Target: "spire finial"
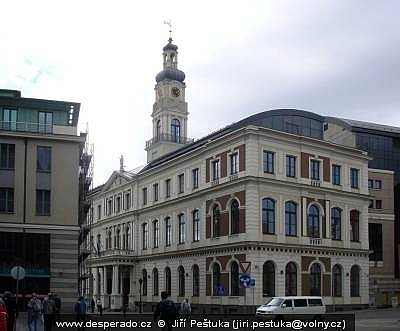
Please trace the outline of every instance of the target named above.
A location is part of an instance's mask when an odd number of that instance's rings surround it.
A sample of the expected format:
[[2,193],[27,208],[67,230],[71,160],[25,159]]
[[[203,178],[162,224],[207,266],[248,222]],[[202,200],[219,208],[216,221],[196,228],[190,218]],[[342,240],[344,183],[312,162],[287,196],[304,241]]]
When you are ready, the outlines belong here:
[[124,159],[122,154],[120,157],[120,171],[123,172],[124,170]]
[[164,21],[163,23],[169,26],[169,42],[172,42],[172,21],[170,20],[168,21]]

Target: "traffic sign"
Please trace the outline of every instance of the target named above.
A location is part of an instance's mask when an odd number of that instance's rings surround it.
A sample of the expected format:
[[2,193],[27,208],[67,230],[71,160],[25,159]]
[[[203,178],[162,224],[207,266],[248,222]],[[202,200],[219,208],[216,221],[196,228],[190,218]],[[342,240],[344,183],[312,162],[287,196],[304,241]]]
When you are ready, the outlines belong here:
[[244,262],[240,262],[240,266],[243,273],[248,273],[250,270],[251,262],[243,261]]
[[240,286],[245,287],[249,287],[249,286],[251,279],[249,274],[240,274],[239,278],[240,284]]
[[25,276],[25,269],[21,266],[16,266],[11,269],[11,276],[16,280],[22,280]]
[[255,287],[255,279],[250,279],[249,286],[250,287]]
[[216,289],[216,294],[219,296],[223,296],[225,292],[225,291],[224,287],[220,286],[219,285]]

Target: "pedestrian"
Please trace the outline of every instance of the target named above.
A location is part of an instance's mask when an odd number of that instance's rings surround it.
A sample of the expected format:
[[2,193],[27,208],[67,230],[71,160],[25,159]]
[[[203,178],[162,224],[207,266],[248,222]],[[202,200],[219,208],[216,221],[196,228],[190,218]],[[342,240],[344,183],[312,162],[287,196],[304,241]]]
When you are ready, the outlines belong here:
[[124,303],[121,308],[123,315],[124,319],[126,317],[127,307],[126,303],[125,305]]
[[78,322],[82,322],[81,326],[78,327],[78,330],[84,330],[85,325],[84,325],[86,318],[86,308],[87,308],[85,300],[83,296],[80,296],[75,304],[74,309],[76,316],[76,321]]
[[32,293],[32,297],[28,303],[27,307],[28,309],[28,330],[31,331],[39,331],[42,327],[43,322],[42,318],[42,304],[36,293]]
[[93,315],[95,308],[95,301],[93,297],[92,296],[91,303],[91,312]]
[[161,320],[163,320],[165,323],[162,329],[166,331],[171,331],[178,314],[176,307],[176,305],[174,301],[170,299],[168,299],[169,295],[169,293],[165,291],[161,292],[161,300],[157,305],[156,309],[154,313],[154,321]]
[[187,298],[185,298],[181,304],[181,311],[180,311],[182,318],[189,319],[191,314],[191,306]]
[[7,331],[7,313],[6,306],[4,301],[0,296],[0,331]]
[[44,326],[44,330],[47,331],[51,331],[54,323],[55,306],[55,302],[53,298],[51,293],[50,293],[45,297],[43,301],[43,308]]
[[12,292],[6,291],[4,294],[3,299],[7,312],[7,318],[8,316],[7,323],[7,331],[12,331],[14,330],[14,326],[16,314],[16,302],[11,293]]
[[98,312],[101,317],[103,314],[103,310],[102,303],[100,299],[101,298],[98,298],[96,303]]

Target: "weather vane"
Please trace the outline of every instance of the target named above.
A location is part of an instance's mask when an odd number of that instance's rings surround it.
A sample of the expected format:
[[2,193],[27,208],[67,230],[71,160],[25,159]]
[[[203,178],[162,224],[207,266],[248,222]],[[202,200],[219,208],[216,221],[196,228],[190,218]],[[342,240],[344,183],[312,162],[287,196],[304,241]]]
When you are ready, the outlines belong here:
[[164,21],[163,23],[169,26],[169,35],[170,33],[169,39],[172,40],[172,24],[171,20],[167,21]]

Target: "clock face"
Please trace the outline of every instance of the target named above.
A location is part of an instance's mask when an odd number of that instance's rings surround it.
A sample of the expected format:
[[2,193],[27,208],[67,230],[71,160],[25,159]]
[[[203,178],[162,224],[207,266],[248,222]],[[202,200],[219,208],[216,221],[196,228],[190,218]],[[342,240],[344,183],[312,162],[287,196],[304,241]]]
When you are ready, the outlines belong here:
[[174,97],[178,97],[180,95],[180,91],[177,87],[173,87],[171,91],[171,92]]

